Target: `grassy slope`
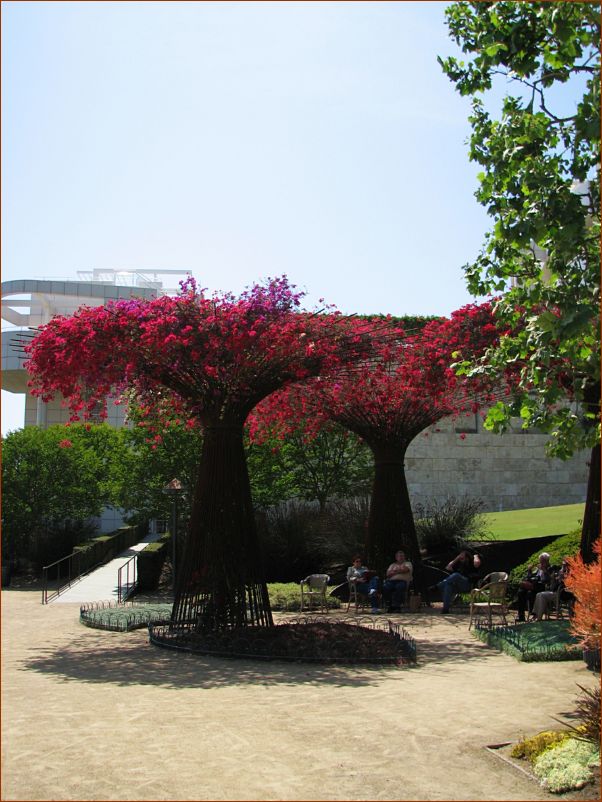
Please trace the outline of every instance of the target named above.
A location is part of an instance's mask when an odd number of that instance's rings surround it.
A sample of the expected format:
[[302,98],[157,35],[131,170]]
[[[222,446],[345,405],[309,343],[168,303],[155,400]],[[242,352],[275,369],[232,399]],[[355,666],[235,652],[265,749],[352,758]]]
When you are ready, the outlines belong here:
[[584,503],[568,505],[491,513],[484,514],[486,525],[494,538],[505,540],[515,540],[541,536],[565,534],[572,531],[578,527],[583,519]]

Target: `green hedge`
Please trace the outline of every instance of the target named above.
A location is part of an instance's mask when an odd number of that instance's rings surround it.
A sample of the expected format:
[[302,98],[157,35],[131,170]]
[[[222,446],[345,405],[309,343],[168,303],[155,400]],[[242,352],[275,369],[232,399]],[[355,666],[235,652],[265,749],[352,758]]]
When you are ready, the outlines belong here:
[[148,527],[147,521],[136,525],[128,525],[121,527],[113,533],[97,536],[73,547],[73,560],[74,568],[73,573],[84,573],[99,565],[108,561],[121,552],[143,539],[146,535]]
[[164,563],[168,553],[168,547],[171,541],[171,537],[170,533],[166,533],[158,540],[149,544],[138,554],[137,563],[137,580],[138,590],[145,591],[151,591],[157,589]]

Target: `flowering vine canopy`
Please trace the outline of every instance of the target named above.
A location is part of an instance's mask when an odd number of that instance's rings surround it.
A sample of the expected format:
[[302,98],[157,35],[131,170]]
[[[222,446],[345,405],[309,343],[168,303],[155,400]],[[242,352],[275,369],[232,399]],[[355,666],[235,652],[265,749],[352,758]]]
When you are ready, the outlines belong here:
[[498,379],[493,382],[486,376],[459,376],[453,366],[454,362],[480,354],[498,340],[499,334],[489,303],[467,305],[450,316],[433,320],[417,331],[405,331],[399,324],[392,327],[393,336],[374,339],[371,358],[303,383],[292,384],[265,399],[254,411],[248,421],[251,437],[259,441],[275,433],[285,438],[289,426],[298,426],[301,420],[309,438],[329,419],[334,419],[371,442],[375,441],[408,443],[422,430],[444,417],[473,412],[493,399],[507,385]]
[[99,404],[104,411],[106,396],[132,389],[143,407],[156,412],[166,411],[200,423],[242,422],[258,401],[287,382],[298,381],[366,355],[372,347],[373,324],[344,317],[330,308],[325,312],[299,312],[301,297],[284,276],[254,285],[237,298],[228,292],[207,297],[191,278],[183,283],[180,296],[123,300],[96,307],[82,307],[71,317],[57,316],[42,328],[27,349],[31,393],[47,401],[60,392],[67,401],[74,420],[89,417]]

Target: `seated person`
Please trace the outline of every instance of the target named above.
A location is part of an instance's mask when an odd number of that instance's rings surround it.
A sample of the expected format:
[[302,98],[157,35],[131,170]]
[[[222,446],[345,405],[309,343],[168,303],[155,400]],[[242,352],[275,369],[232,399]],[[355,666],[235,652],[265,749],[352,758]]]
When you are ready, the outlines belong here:
[[356,591],[367,597],[371,604],[371,613],[380,613],[378,598],[378,576],[363,565],[361,556],[354,556],[353,563],[347,570],[347,581],[351,584],[355,585]]
[[565,579],[569,571],[569,566],[566,558],[564,558],[560,569],[557,573],[552,574],[550,585],[548,590],[541,591],[536,594],[533,606],[533,614],[538,621],[542,620],[543,616],[547,611],[556,596],[557,592],[560,591],[560,600],[569,602],[569,610],[572,609],[572,604],[575,598],[573,594],[565,588]]
[[387,604],[387,612],[399,612],[402,604],[406,597],[407,591],[412,580],[412,575],[413,567],[411,562],[406,560],[404,550],[398,550],[395,554],[395,561],[388,568],[386,572],[386,577],[383,587],[383,597]]
[[481,560],[478,554],[472,554],[470,550],[464,548],[445,568],[451,573],[435,586],[441,593],[443,604],[442,614],[449,614],[451,604],[456,595],[460,593],[468,593],[477,582]]
[[550,565],[550,555],[545,552],[540,554],[537,566],[530,566],[526,575],[520,584],[517,596],[518,621],[525,621],[525,612],[527,608],[533,609],[536,596],[538,593],[549,589],[552,577],[552,571]]

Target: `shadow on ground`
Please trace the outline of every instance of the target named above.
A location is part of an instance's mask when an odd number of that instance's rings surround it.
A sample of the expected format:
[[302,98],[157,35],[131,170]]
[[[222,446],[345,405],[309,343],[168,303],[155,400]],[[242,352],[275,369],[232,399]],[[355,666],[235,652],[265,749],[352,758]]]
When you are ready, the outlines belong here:
[[369,665],[349,666],[240,659],[215,658],[164,649],[149,644],[146,632],[117,633],[89,630],[66,646],[37,646],[34,655],[21,664],[21,669],[54,675],[65,680],[92,683],[114,683],[121,686],[136,685],[153,685],[171,688],[207,688],[241,684],[290,685],[326,683],[343,687],[366,686],[378,682],[385,672],[402,678],[405,671],[416,671],[430,663],[446,665],[478,660],[485,663],[499,655],[478,641],[460,639],[436,642],[418,641],[418,665],[411,667]]

